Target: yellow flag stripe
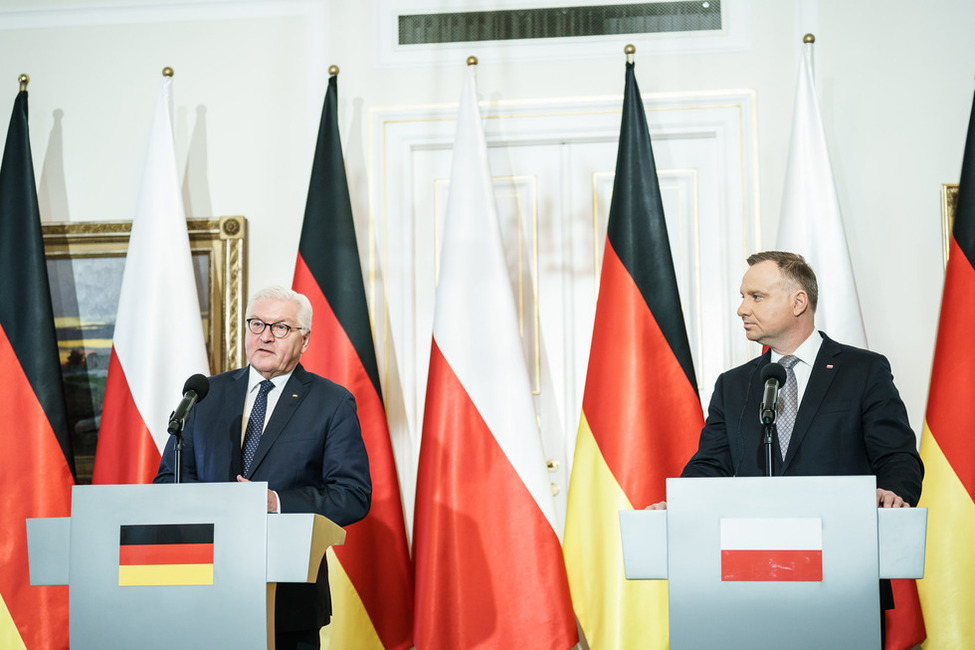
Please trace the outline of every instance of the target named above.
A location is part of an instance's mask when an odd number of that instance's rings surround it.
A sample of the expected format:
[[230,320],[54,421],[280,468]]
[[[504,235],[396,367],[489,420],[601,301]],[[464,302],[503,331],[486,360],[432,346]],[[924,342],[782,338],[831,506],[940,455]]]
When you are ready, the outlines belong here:
[[626,580],[624,576],[618,510],[633,508],[610,471],[596,444],[584,412],[579,429],[570,481],[564,551],[573,605],[589,645],[594,650],[621,648],[667,649],[669,642],[667,595],[667,582],[662,580]]
[[172,586],[213,585],[213,564],[174,564],[172,565],[128,565],[119,567],[119,586]]
[[0,648],[8,650],[26,650],[26,647],[3,599],[2,595],[0,595]]
[[975,505],[925,423],[920,449],[926,472],[920,506],[928,508],[928,525],[926,549],[925,577],[917,583],[928,638],[921,647],[932,650],[961,650],[971,648],[975,640]]
[[383,646],[364,606],[348,575],[335,555],[333,549],[329,548],[327,554],[329,573],[329,582],[332,599],[332,616],[330,624],[322,628],[321,639],[323,650],[383,650]]

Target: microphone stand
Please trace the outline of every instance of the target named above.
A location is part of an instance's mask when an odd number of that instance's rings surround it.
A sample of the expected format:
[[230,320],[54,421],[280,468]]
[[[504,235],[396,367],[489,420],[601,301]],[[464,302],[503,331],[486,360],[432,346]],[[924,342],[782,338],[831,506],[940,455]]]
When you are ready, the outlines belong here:
[[769,422],[765,423],[764,430],[765,469],[765,475],[769,477],[773,477],[773,437],[777,430],[775,422],[773,417]]
[[182,473],[181,469],[182,459],[182,454],[184,446],[184,440],[182,434],[183,423],[182,419],[174,419],[170,420],[168,431],[171,435],[175,436],[174,451],[174,483],[178,484],[182,482]]
[[760,418],[761,422],[764,426],[765,476],[773,477],[773,456],[774,438],[777,433],[777,427],[776,423],[777,415],[777,406],[773,405],[773,408],[762,409],[760,413]]

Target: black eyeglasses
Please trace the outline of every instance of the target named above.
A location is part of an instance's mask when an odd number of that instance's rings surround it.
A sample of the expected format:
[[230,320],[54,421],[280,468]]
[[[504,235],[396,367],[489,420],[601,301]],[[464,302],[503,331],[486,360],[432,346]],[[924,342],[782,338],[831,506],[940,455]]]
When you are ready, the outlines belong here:
[[268,323],[256,318],[251,318],[246,320],[246,324],[251,332],[256,335],[260,335],[269,327],[273,336],[275,339],[283,339],[289,336],[292,330],[296,330],[300,332],[304,332],[306,328],[294,327],[282,322],[272,323]]

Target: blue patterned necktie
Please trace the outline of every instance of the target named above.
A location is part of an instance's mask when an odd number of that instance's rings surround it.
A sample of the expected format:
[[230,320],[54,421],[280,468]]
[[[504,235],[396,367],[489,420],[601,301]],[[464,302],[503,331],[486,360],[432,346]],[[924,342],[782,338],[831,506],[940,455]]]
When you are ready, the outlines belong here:
[[267,394],[275,387],[271,380],[263,380],[259,385],[259,393],[253,405],[245,432],[243,443],[243,474],[246,476],[254,459],[264,425],[267,409]]
[[776,424],[782,459],[785,460],[798,410],[798,389],[797,380],[793,368],[800,359],[792,355],[786,355],[779,360],[779,364],[785,367],[787,376],[785,384],[779,394],[780,403]]

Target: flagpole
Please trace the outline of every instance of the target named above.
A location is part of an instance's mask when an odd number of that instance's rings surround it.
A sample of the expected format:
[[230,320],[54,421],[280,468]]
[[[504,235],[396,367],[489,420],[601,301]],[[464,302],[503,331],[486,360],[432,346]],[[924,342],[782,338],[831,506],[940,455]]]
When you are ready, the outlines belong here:
[[624,48],[624,52],[626,56],[626,63],[634,63],[634,56],[636,49],[633,44],[627,44]]
[[813,53],[813,45],[816,39],[813,33],[808,33],[803,36],[803,42],[809,53],[810,71],[813,77],[813,81],[815,82],[815,63]]
[[30,81],[29,75],[25,74],[18,75],[19,89],[22,92],[27,90],[27,86]]
[[331,65],[328,69],[328,74],[330,77],[332,76],[336,76],[340,73],[340,69],[339,67],[335,65]]

